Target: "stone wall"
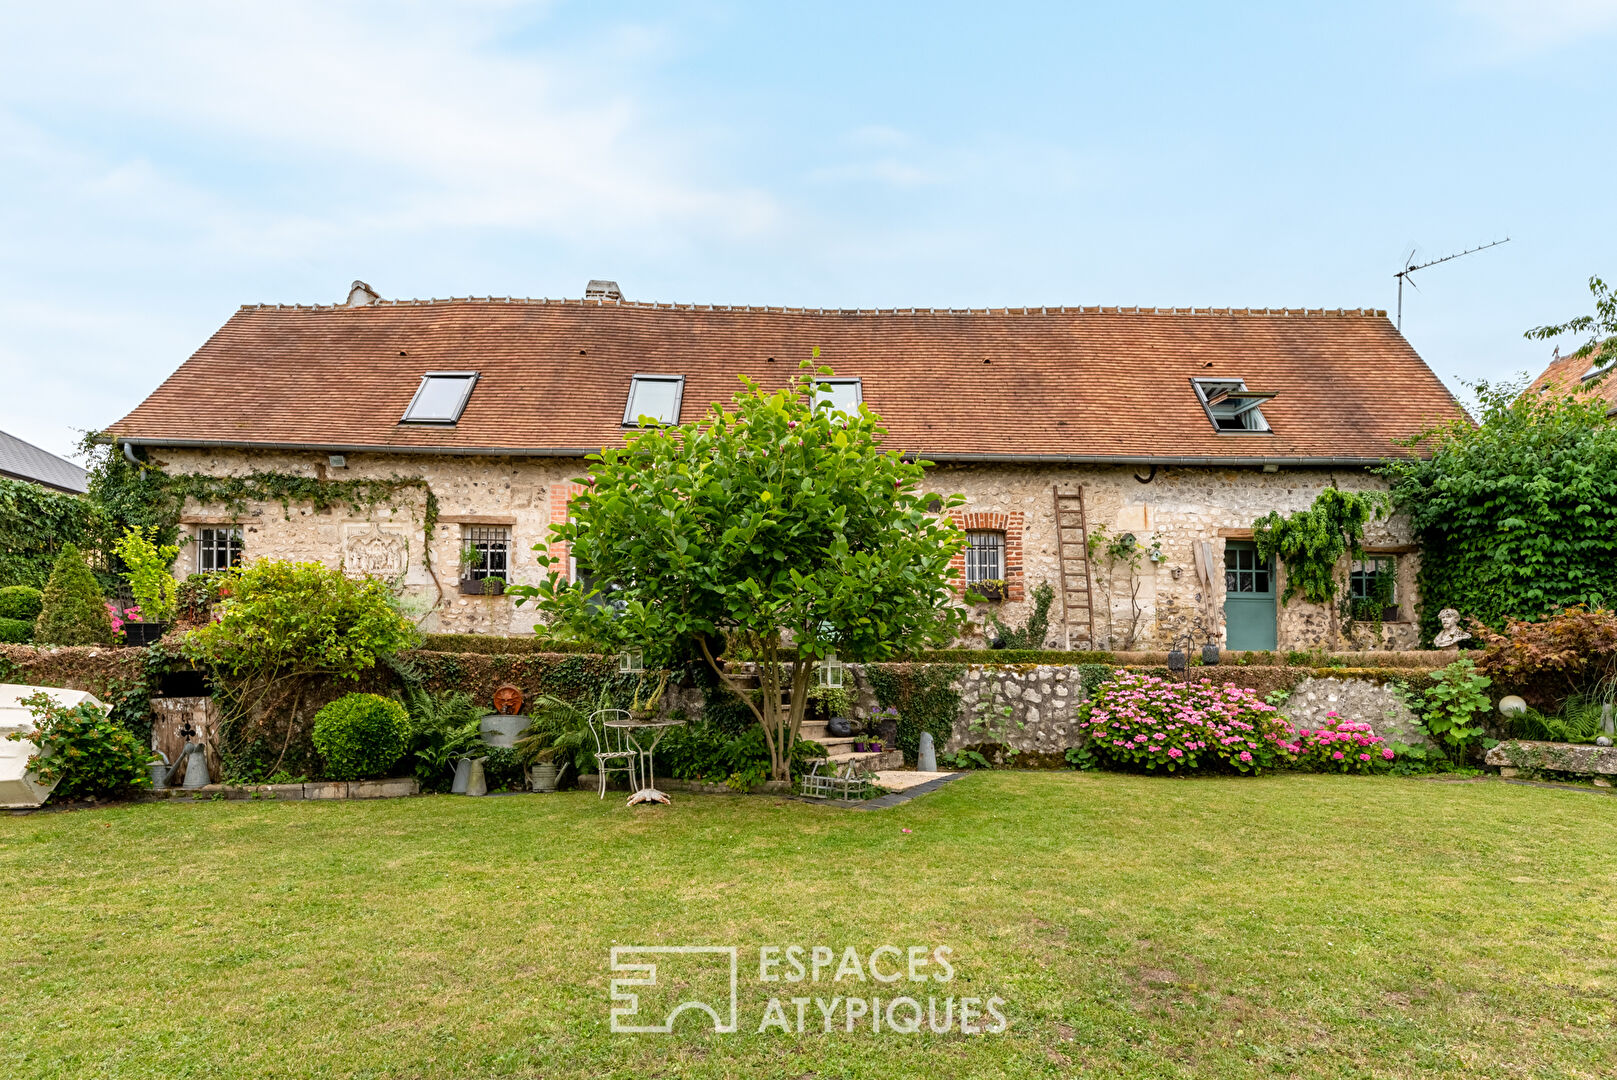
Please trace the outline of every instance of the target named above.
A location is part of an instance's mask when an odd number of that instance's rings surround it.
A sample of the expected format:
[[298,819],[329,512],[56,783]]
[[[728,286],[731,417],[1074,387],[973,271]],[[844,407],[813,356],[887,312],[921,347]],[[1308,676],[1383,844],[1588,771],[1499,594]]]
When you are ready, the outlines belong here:
[[[1088,522],[1114,535],[1131,531],[1143,546],[1160,545],[1161,562],[1142,559],[1138,571],[1096,564],[1097,649],[1169,648],[1176,639],[1224,642],[1224,544],[1249,532],[1253,520],[1269,512],[1304,510],[1327,485],[1358,490],[1385,486],[1362,471],[1172,467],[1145,469],[1062,466],[948,465],[935,468],[929,480],[938,491],[966,496],[959,513],[967,524],[1005,521],[1010,599],[1003,604],[973,605],[973,625],[964,644],[987,644],[984,627],[990,611],[1010,626],[1025,622],[1035,588],[1042,582],[1058,585],[1053,489],[1085,490]],[[187,504],[182,518],[190,532],[210,524],[240,521],[247,557],[291,558],[396,576],[427,631],[530,634],[537,618],[504,597],[462,596],[457,590],[462,529],[501,524],[513,530],[511,581],[532,585],[544,576],[532,548],[547,541],[549,525],[563,520],[585,463],[576,459],[350,454],[343,469],[330,467],[324,454],[153,449],[150,460],[169,471],[237,475],[257,470],[345,479],[409,477],[423,479],[437,498],[439,517],[430,548],[424,543],[425,493],[406,488],[395,502],[356,513],[344,506],[319,514],[306,507],[257,504],[238,516],[224,507]],[[1278,650],[1414,648],[1419,634],[1413,621],[1386,624],[1378,634],[1365,624],[1346,634],[1336,610],[1294,600],[1277,608]],[[1369,538],[1371,546],[1397,550],[1400,612],[1410,620],[1415,615],[1417,558],[1410,550],[1404,522],[1375,522]],[[1196,565],[1195,545],[1210,544],[1212,580],[1204,580]],[[188,548],[175,568],[182,575],[196,569],[196,552]],[[1055,647],[1066,645],[1057,626],[1049,636]],[[565,560],[566,550],[556,545],[549,553]],[[1058,596],[1051,623],[1061,620]]]
[[[1025,584],[1025,597],[1002,605],[974,607],[974,640],[984,644],[986,616],[992,611],[1007,625],[1021,625],[1030,610],[1032,592],[1041,581],[1059,585],[1053,492],[1056,485],[1069,492],[1084,487],[1086,517],[1092,533],[1103,527],[1111,536],[1132,532],[1144,548],[1159,543],[1161,562],[1142,557],[1138,570],[1096,562],[1097,649],[1167,648],[1187,634],[1197,646],[1211,639],[1224,645],[1224,548],[1229,539],[1250,538],[1252,522],[1273,510],[1289,513],[1308,508],[1321,491],[1333,485],[1346,490],[1385,490],[1385,482],[1360,470],[1283,469],[1270,474],[1255,468],[1168,467],[1153,469],[1049,466],[949,465],[936,468],[930,479],[939,492],[961,492],[967,499],[958,514],[1015,513],[1021,525],[1019,580]],[[1416,578],[1419,557],[1411,550],[1408,522],[1397,518],[1370,524],[1365,545],[1396,558],[1401,621],[1383,624],[1380,632],[1362,623],[1346,634],[1336,610],[1294,599],[1277,607],[1278,650],[1410,649],[1418,645]],[[1204,581],[1196,568],[1195,544],[1209,543],[1214,580]],[[1059,633],[1060,597],[1052,608],[1052,642],[1058,648],[1068,646]],[[1285,591],[1285,567],[1277,567],[1277,590]],[[1075,636],[1071,648],[1087,647]]]
[[[1074,714],[1087,697],[1083,679],[1087,669],[1104,678],[1099,665],[1016,664],[1012,665],[965,665],[953,686],[960,695],[960,708],[945,750],[954,751],[973,744],[998,743],[1024,752],[1059,753],[1081,741]],[[1290,693],[1280,710],[1295,727],[1321,727],[1330,721],[1326,714],[1335,710],[1341,718],[1369,723],[1375,733],[1391,741],[1430,746],[1402,695],[1388,683],[1399,679],[1417,693],[1431,684],[1426,669],[1330,669],[1272,666],[1222,666],[1190,669],[1188,679],[1244,686],[1264,698],[1278,690]],[[851,665],[856,708],[869,713],[879,706],[861,666]],[[1166,668],[1132,666],[1133,670],[1168,676]]]

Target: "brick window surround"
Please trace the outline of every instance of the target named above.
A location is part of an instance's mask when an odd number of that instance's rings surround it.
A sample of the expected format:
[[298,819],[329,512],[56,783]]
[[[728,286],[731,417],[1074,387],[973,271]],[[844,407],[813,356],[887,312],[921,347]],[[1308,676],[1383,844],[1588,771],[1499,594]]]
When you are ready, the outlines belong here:
[[[949,513],[954,523],[966,531],[991,531],[1004,533],[1004,567],[1007,601],[1020,601],[1024,599],[1023,542],[1024,512],[967,512],[955,510]],[[955,575],[956,592],[963,592],[966,572],[964,551],[951,559],[951,568]]]
[[[585,485],[569,482],[565,482],[551,485],[549,490],[550,512],[550,523],[554,525],[564,524],[568,521],[570,503],[572,499],[586,490]],[[572,576],[572,569],[570,565],[570,545],[560,542],[551,542],[548,546],[548,553],[553,560],[560,560],[550,565],[549,570],[559,572],[569,580]]]

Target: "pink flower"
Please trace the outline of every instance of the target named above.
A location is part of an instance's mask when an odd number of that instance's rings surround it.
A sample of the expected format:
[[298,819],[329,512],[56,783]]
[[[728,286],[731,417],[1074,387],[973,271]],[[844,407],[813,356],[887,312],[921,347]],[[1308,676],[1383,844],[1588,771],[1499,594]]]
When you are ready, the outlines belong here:
[[1367,762],[1371,760],[1370,755],[1366,753],[1361,753],[1358,758],[1362,761]]
[[1396,756],[1393,750],[1389,748],[1382,749],[1382,757],[1387,760],[1391,760]]
[[1244,762],[1249,762],[1253,759],[1251,753],[1247,751],[1242,751],[1238,758]]
[[1168,756],[1175,758],[1183,757],[1183,752],[1175,747],[1168,750]]
[[1333,760],[1339,761],[1344,760],[1344,754],[1340,751],[1335,751],[1331,756]]

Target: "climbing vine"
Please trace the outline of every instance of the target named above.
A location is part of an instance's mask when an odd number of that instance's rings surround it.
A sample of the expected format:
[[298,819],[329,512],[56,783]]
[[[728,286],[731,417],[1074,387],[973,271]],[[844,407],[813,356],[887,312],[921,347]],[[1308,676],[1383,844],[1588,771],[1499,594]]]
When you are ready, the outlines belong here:
[[914,762],[918,753],[920,732],[931,731],[936,747],[941,750],[947,743],[961,708],[961,695],[956,685],[966,668],[960,664],[900,664],[867,664],[864,672],[881,706],[897,708],[899,715],[896,741],[907,762]]
[[1343,554],[1360,557],[1365,523],[1384,514],[1387,503],[1386,496],[1376,493],[1345,492],[1332,486],[1321,492],[1309,509],[1286,516],[1274,511],[1252,523],[1259,560],[1278,557],[1287,569],[1287,584],[1281,602],[1287,602],[1299,590],[1308,602],[1322,605],[1334,599],[1339,584],[1336,571]]
[[1396,507],[1407,512],[1423,553],[1419,574],[1422,633],[1428,640],[1438,627],[1437,611],[1449,606],[1498,630],[1512,620],[1536,620],[1571,606],[1610,607],[1617,598],[1617,425],[1606,414],[1610,404],[1593,396],[1521,395],[1516,385],[1493,386],[1475,384],[1481,422],[1457,421],[1418,440],[1430,456],[1391,462],[1381,470],[1390,478]]

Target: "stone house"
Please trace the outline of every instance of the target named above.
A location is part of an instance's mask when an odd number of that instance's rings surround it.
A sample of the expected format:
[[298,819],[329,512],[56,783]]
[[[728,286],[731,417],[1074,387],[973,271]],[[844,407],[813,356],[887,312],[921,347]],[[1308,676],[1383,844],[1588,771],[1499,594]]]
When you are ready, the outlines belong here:
[[1608,416],[1617,417],[1617,360],[1609,353],[1597,352],[1588,356],[1578,356],[1573,351],[1562,357],[1558,346],[1550,363],[1532,382],[1523,393],[1530,394],[1586,394],[1609,403]]
[[688,423],[733,395],[743,374],[767,388],[783,386],[815,348],[832,369],[833,407],[869,407],[885,420],[889,445],[931,462],[935,491],[965,494],[960,516],[972,544],[957,566],[973,591],[1001,597],[973,604],[978,645],[988,612],[1010,625],[1025,619],[1036,587],[1047,581],[1056,592],[1050,639],[1058,647],[1162,648],[1177,640],[1239,648],[1411,648],[1417,643],[1416,554],[1400,521],[1376,522],[1366,563],[1340,569],[1345,584],[1368,596],[1389,576],[1394,583],[1385,622],[1344,625],[1339,611],[1280,599],[1285,569],[1259,563],[1250,539],[1256,517],[1307,508],[1323,488],[1384,488],[1369,470],[1418,430],[1462,414],[1456,402],[1381,311],[1098,308],[830,310],[625,302],[610,283],[593,283],[584,300],[467,299],[387,301],[357,282],[345,304],[244,306],[146,400],[109,430],[125,454],[168,472],[210,476],[291,475],[328,482],[353,495],[323,508],[269,496],[184,506],[181,575],[261,556],[312,560],[396,579],[427,630],[530,634],[534,617],[494,589],[541,579],[533,550],[564,517],[589,452],[619,443],[643,416]]

